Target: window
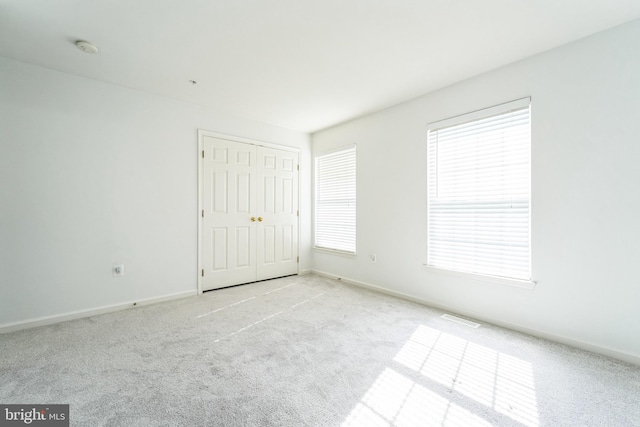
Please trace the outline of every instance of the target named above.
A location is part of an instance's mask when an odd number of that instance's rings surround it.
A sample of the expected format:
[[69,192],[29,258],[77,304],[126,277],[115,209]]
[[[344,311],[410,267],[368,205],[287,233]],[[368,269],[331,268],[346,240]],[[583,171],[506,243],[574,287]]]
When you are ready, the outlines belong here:
[[320,248],[355,253],[356,249],[356,155],[355,146],[350,148],[315,157],[315,247]]
[[428,136],[428,265],[436,268],[529,281],[531,277],[530,246],[530,202],[531,174],[530,97],[498,106],[430,124]]

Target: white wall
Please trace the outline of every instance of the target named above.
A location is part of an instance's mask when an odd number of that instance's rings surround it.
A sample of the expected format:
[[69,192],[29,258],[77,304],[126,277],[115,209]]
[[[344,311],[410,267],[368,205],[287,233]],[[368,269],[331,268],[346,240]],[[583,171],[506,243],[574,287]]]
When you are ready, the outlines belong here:
[[[201,107],[0,58],[0,327],[46,317],[183,293],[197,291],[197,128],[300,148],[302,169],[301,184],[301,269],[310,269],[310,145],[308,135],[214,113]],[[114,262],[125,263],[126,275],[120,278],[112,278],[111,269]]]
[[[391,290],[483,319],[569,340],[596,346],[606,353],[640,361],[640,281],[636,267],[640,256],[640,73],[640,20],[465,81],[395,107],[315,134],[312,139],[314,153],[349,143],[357,143],[358,215],[358,255],[355,260],[314,251],[314,269]],[[532,252],[534,278],[538,283],[534,291],[426,271],[422,264],[426,258],[426,129],[427,123],[527,96],[532,96]],[[378,254],[375,265],[367,256],[370,252]]]

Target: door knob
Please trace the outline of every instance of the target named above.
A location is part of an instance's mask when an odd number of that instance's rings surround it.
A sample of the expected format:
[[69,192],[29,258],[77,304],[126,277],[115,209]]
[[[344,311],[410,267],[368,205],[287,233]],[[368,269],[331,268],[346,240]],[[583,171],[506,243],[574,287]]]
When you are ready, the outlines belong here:
[[263,218],[262,217],[258,217],[258,221],[261,222],[263,221]]
[[255,222],[256,220],[256,218],[254,217],[252,217],[250,218],[251,222]]

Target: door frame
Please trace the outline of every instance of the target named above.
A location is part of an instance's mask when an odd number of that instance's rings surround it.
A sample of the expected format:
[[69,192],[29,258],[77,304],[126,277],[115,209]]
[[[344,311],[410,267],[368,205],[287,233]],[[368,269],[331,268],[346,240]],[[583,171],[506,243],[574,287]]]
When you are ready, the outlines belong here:
[[[203,267],[202,260],[202,219],[201,212],[203,208],[203,168],[202,154],[204,147],[204,137],[211,137],[255,146],[259,146],[297,153],[298,157],[298,165],[300,161],[300,150],[299,148],[265,142],[247,138],[223,134],[202,129],[198,129],[197,132],[198,137],[197,164],[198,181],[197,188],[198,195],[197,212],[197,278],[197,293],[202,295],[202,271]],[[297,245],[298,247],[298,257],[300,253],[300,217],[299,213],[297,217],[298,237]],[[298,213],[300,210],[300,193],[301,185],[298,185]],[[300,274],[300,261],[297,264],[297,274]],[[300,171],[298,166],[298,182],[300,182]]]

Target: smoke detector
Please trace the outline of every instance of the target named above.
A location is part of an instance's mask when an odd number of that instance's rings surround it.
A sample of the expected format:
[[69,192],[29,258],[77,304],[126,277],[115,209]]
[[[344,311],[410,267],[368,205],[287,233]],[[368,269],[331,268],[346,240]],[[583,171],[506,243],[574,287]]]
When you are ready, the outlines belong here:
[[94,54],[98,52],[98,48],[94,45],[88,42],[80,40],[79,40],[75,42],[75,44],[78,48],[79,49],[85,53]]

